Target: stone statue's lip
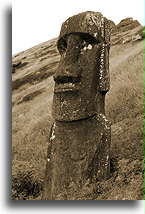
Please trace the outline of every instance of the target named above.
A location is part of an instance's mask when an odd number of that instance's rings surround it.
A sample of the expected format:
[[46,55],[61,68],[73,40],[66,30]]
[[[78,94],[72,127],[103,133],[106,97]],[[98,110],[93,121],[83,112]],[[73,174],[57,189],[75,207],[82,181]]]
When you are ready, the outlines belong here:
[[68,92],[71,91],[69,92],[73,91],[71,92],[75,91],[79,91],[80,89],[80,85],[77,83],[58,83],[60,84],[55,84],[54,92],[57,93],[66,92]]

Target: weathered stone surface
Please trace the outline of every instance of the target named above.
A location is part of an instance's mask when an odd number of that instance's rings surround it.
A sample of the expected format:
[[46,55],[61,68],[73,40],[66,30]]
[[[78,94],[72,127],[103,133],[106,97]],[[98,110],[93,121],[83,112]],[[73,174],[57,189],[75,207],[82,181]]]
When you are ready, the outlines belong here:
[[[88,34],[95,38],[95,39],[104,43],[109,43],[110,39],[110,31],[108,31],[109,29],[109,23],[107,19],[100,13],[89,11],[85,12],[84,12],[71,17],[72,18],[67,19],[62,25],[62,26],[59,38],[60,39],[61,39],[67,35],[68,35],[71,33],[79,33]],[[59,44],[59,40],[58,41],[58,46]]]
[[[111,36],[115,34],[117,30],[116,27],[115,23],[111,20],[109,20],[110,30]],[[112,39],[112,37],[110,40],[110,44]]]
[[[46,174],[46,179],[44,188],[43,193],[43,199],[47,199],[55,200],[57,196],[60,192],[67,191],[70,185],[75,184],[79,189],[85,184],[86,180],[92,181],[94,179],[101,180],[107,177],[110,167],[109,163],[110,137],[110,124],[101,113],[98,117],[94,116],[90,118],[79,121],[70,122],[70,123],[56,121],[53,125],[51,132],[49,144],[47,163]],[[67,199],[66,197],[62,199]]]
[[50,135],[48,149],[48,153],[46,171],[46,176],[42,199],[56,200],[58,195],[65,190],[66,194],[63,200],[67,200],[67,191],[69,187],[73,183],[79,188],[83,186],[88,179],[90,182],[94,179],[101,180],[107,177],[110,167],[109,156],[111,132],[110,124],[104,115],[105,113],[105,95],[109,88],[109,60],[110,34],[108,20],[99,13],[89,12],[85,12],[69,18],[66,22],[63,23],[58,42],[58,49],[61,55],[61,57],[57,72],[55,73],[54,78],[55,83],[53,105],[53,116],[55,120]]
[[113,22],[111,21],[109,21],[109,22],[111,29],[111,35],[112,33],[111,40],[111,45],[122,44],[132,42],[143,39],[143,28],[137,20],[133,20],[133,18],[127,18],[122,20],[120,20],[122,21],[118,24],[114,26]]
[[119,29],[121,31],[130,30],[135,28],[141,26],[139,22],[137,20],[133,20],[132,16],[131,18],[128,18],[121,20],[121,22],[116,26],[118,30]]
[[104,98],[104,94],[109,90],[110,85],[108,67],[109,69],[109,59],[108,55],[110,46],[110,38],[109,27],[107,19],[103,17],[100,13],[89,12],[85,12],[72,17],[63,23],[58,42],[58,49],[61,55],[60,63],[58,67],[58,71],[54,74],[55,86],[54,93],[53,112],[53,116],[56,120],[63,121],[69,121],[78,120],[92,116],[96,114],[96,110],[104,112],[103,102]]

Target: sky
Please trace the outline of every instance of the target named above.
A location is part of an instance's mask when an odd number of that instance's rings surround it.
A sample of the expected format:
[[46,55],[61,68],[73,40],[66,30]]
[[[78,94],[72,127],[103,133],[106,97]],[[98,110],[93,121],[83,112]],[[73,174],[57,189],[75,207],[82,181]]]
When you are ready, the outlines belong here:
[[62,22],[66,20],[69,17],[78,13],[86,11],[93,11],[100,12],[109,19],[113,20],[117,24],[123,19],[128,17],[132,17],[137,20],[143,25],[143,0],[34,0],[12,0],[12,54],[15,54],[36,45],[51,39],[58,37],[60,30]]

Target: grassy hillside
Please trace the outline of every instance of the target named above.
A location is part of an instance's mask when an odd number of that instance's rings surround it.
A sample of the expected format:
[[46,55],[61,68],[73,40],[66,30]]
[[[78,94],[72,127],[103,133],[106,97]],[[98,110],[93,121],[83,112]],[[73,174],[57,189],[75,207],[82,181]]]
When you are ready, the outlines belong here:
[[[110,70],[111,86],[110,90],[106,96],[106,115],[112,122],[111,162],[111,174],[105,181],[97,183],[96,181],[92,184],[87,183],[83,188],[78,190],[73,186],[70,187],[70,191],[69,198],[73,200],[85,199],[94,200],[132,200],[143,199],[143,44],[142,27],[137,23],[132,20],[129,28],[124,28],[124,23],[114,27],[112,31],[110,55]],[[51,114],[51,110],[53,94],[54,83],[52,75],[55,73],[60,58],[56,46],[56,38],[13,56],[13,63],[12,68],[13,76],[12,117],[13,121],[12,126],[13,130],[12,161],[13,189],[13,199],[17,200],[21,199],[28,200],[37,200],[41,199],[41,193],[43,184],[46,160],[47,146],[50,128],[53,121]],[[63,192],[57,198],[61,199]]]

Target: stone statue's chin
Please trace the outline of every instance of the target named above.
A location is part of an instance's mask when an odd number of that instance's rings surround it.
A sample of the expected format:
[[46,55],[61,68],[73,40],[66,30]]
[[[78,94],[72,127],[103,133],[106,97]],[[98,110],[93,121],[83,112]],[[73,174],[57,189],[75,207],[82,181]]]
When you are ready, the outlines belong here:
[[55,120],[67,122],[68,121],[74,121],[78,120],[85,119],[94,115],[95,113],[96,115],[96,110],[95,105],[96,107],[95,98],[94,99],[94,100],[85,99],[87,98],[84,96],[82,96],[81,91],[72,90],[72,91],[69,89],[62,89],[67,91],[58,91],[54,93],[53,103],[52,114]]

